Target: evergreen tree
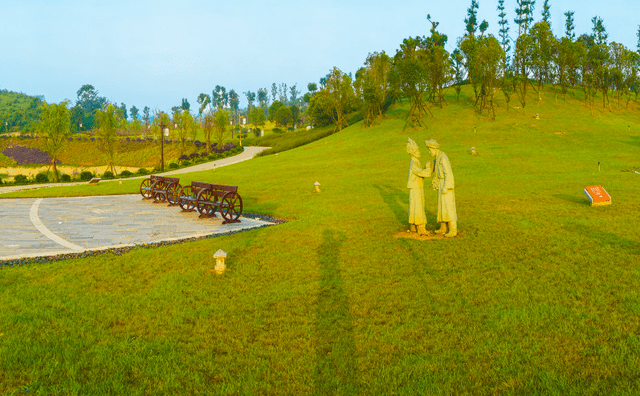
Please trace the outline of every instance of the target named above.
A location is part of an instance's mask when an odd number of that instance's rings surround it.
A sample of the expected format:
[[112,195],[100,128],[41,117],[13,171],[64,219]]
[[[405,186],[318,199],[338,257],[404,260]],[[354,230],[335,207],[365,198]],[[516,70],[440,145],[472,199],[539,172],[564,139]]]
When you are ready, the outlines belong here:
[[543,5],[542,16],[542,20],[545,22],[551,27],[550,14],[550,9],[549,0],[545,0]]
[[145,123],[145,125],[149,125],[150,123],[150,108],[147,106],[146,105],[143,109],[143,120]]
[[574,17],[574,11],[567,11],[564,15],[566,16],[565,29],[565,37],[572,41],[576,40],[575,39],[575,35],[574,28],[575,30]]
[[607,42],[608,35],[604,26],[602,18],[596,16],[592,18],[593,27],[592,30],[592,36],[596,45],[606,44]]
[[479,7],[477,0],[472,0],[470,6],[467,10],[467,16],[464,21],[466,26],[466,35],[473,37],[475,36],[475,33],[478,27],[477,16],[477,11]]
[[500,12],[498,16],[500,17],[500,21],[498,23],[500,26],[499,34],[500,38],[500,43],[505,54],[504,63],[504,71],[508,67],[510,60],[509,52],[511,48],[510,43],[508,20],[506,18],[506,14],[504,4],[504,0],[499,0],[498,6],[497,8]]
[[529,27],[533,21],[533,13],[535,4],[535,0],[517,0],[516,17],[514,21],[519,27],[518,35],[519,37],[527,34]]

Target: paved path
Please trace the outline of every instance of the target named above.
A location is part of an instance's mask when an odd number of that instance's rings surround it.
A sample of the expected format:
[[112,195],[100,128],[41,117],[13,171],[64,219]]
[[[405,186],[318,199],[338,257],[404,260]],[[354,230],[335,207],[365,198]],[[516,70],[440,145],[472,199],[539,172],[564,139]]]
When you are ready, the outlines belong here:
[[156,204],[151,200],[143,200],[140,195],[116,195],[112,196],[58,198],[5,199],[1,201],[0,216],[2,223],[0,230],[0,260],[11,260],[20,258],[46,256],[130,246],[142,244],[206,236],[243,230],[274,224],[264,221],[242,217],[240,223],[222,224],[222,218],[199,219],[198,212],[182,212],[179,207],[168,207],[166,203]]
[[[200,164],[163,173],[153,173],[156,174],[166,175],[165,176],[213,169],[237,163],[248,160],[254,157],[259,153],[269,148],[270,147],[260,147],[250,146],[244,148],[244,151],[238,155],[210,162]],[[72,183],[64,183],[58,184],[54,183],[26,185],[22,186],[14,186],[0,187],[0,194],[28,190],[51,187],[69,186],[87,184],[87,182],[76,182]],[[126,179],[141,179],[149,177],[147,176],[139,176],[128,178]],[[113,179],[111,180],[101,180],[100,183],[117,181],[119,179]]]
[[[0,200],[0,260],[7,260],[83,252],[190,238],[238,231],[273,224],[264,221],[242,217],[240,223],[222,225],[221,218],[200,219],[197,212],[183,213],[179,207],[167,207],[166,203],[156,204],[137,195],[126,195],[83,197],[8,199]],[[212,169],[250,159],[265,148],[247,147],[241,155],[166,173],[173,174]],[[32,188],[36,186],[20,186]],[[42,185],[37,188],[50,186]]]

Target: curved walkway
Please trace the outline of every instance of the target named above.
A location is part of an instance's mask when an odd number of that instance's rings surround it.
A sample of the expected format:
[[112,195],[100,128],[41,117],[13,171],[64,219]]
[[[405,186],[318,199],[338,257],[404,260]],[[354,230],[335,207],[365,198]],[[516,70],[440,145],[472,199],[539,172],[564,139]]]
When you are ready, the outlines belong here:
[[[165,176],[200,171],[209,170],[241,162],[248,160],[254,157],[259,153],[269,148],[270,147],[263,147],[249,146],[244,148],[243,152],[237,155],[218,160],[195,165],[188,167],[158,174],[165,175]],[[87,184],[84,180],[83,182],[63,183],[31,184],[33,185],[14,186],[0,187],[0,194],[28,190],[51,187],[57,187]],[[132,179],[139,179],[148,178],[148,176],[137,176],[135,177],[126,178],[127,180]],[[112,182],[120,179],[114,179],[106,180],[101,180],[100,183],[107,182]]]
[[[144,200],[138,195],[126,195],[83,197],[2,199],[0,206],[0,261],[96,251],[162,242],[230,233],[275,224],[270,222],[241,216],[241,223],[223,224],[221,218],[200,219],[197,212],[182,212],[179,207],[167,207],[167,203],[155,204],[150,200]],[[247,147],[244,152],[236,156],[166,173],[173,174],[205,170],[228,165],[250,159],[265,148]],[[21,186],[34,188],[57,186],[53,185]]]

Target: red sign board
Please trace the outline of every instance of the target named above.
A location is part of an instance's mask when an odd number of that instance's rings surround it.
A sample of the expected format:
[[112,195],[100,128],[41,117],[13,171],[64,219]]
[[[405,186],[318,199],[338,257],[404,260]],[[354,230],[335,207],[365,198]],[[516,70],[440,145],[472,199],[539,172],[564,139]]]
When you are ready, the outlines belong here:
[[602,206],[611,204],[611,197],[602,186],[589,186],[584,188],[584,193],[586,194],[590,201],[591,206]]

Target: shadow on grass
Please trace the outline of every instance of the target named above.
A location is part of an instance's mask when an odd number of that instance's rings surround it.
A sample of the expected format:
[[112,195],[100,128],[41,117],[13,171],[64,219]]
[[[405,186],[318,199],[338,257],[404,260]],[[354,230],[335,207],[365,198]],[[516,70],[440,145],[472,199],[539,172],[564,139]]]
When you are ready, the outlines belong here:
[[589,201],[584,194],[580,196],[564,194],[557,194],[552,196],[555,198],[561,199],[563,200],[574,203],[584,205],[589,205]]
[[[374,185],[374,186],[379,192],[383,200],[389,209],[394,215],[398,223],[399,227],[408,227],[408,213],[409,193],[409,189],[401,190],[385,185],[386,186]],[[436,223],[437,217],[435,213],[432,213],[427,209],[435,206],[436,201],[429,202],[428,198],[426,197],[425,213],[427,218],[427,228]]]
[[342,284],[342,277],[340,271],[339,254],[345,238],[343,233],[337,233],[326,228],[323,232],[323,243],[318,249],[320,269],[320,284],[316,314],[316,365],[314,374],[315,378],[315,395],[351,395],[359,393],[355,342],[350,305]]
[[403,225],[408,222],[408,208],[403,206],[403,202],[402,199],[405,198],[408,205],[409,193],[408,189],[404,191],[400,191],[399,189],[391,187],[387,185],[383,186],[378,185],[374,185],[380,194],[381,197],[389,209],[395,216],[398,222]]
[[629,136],[630,140],[624,141],[622,142],[628,144],[633,146],[640,147],[640,136]]
[[604,232],[600,229],[593,228],[582,224],[568,224],[562,229],[588,237],[597,241],[604,245],[608,245],[612,247],[617,251],[625,251],[631,254],[640,254],[640,242],[636,241],[608,232]]

